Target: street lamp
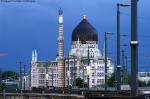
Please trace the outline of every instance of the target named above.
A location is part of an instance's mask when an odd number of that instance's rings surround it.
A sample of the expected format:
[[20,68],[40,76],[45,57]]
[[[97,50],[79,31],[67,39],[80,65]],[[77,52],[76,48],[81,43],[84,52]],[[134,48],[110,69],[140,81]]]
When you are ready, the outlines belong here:
[[83,82],[83,89],[84,87],[85,81],[84,77],[85,75],[84,70],[85,72],[85,66],[83,62],[84,61],[81,56],[81,66],[82,70]]
[[138,40],[137,35],[138,35],[137,31],[138,33],[137,28],[137,6],[138,0],[131,0],[131,44],[130,42],[131,46],[131,75],[132,73],[131,78],[132,82],[131,83],[131,94],[132,96],[136,96],[137,94],[137,79],[138,65]]
[[89,90],[90,85],[90,81],[89,77],[90,73],[90,66],[88,66],[86,67],[87,73],[87,78],[88,90]]
[[48,81],[49,77],[48,70],[48,61],[46,61],[46,69],[45,67],[46,70],[45,75],[46,87],[45,85],[46,88],[44,89],[48,89]]
[[131,5],[121,3],[117,3],[117,71],[118,75],[117,80],[117,90],[120,90],[120,81],[121,83],[120,79],[121,81],[120,76],[120,13],[119,9],[120,5],[122,7],[128,7]]
[[69,56],[69,54],[67,59],[66,57],[68,64],[68,66],[66,72],[67,70],[67,79],[68,81],[67,86],[69,89],[70,80],[69,82],[70,78],[70,68],[69,64],[70,66],[69,62],[70,64]]
[[105,32],[104,38],[105,44],[105,90],[107,90],[107,36],[108,34],[111,35],[113,34],[110,32]]
[[24,65],[24,91],[26,86],[26,82],[25,71],[25,66],[27,65]]
[[51,72],[52,84],[52,89],[54,86],[54,68],[51,68]]

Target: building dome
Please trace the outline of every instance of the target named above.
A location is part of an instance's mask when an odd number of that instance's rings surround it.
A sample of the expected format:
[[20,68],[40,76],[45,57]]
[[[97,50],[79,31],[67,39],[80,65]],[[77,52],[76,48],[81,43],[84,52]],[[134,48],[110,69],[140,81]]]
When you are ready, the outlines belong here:
[[72,42],[77,41],[78,41],[78,38],[80,40],[82,44],[86,44],[86,41],[96,41],[97,44],[98,40],[98,34],[95,28],[89,23],[85,17],[82,19],[82,20],[73,31],[72,34]]

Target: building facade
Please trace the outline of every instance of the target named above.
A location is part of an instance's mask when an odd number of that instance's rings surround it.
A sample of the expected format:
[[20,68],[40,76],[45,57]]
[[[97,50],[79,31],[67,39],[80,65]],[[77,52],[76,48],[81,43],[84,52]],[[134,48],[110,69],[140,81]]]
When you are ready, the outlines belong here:
[[[76,78],[80,78],[84,79],[85,83],[89,83],[89,88],[90,87],[96,87],[96,86],[105,84],[105,69],[104,56],[98,47],[98,34],[96,30],[88,21],[85,15],[81,21],[73,31],[72,34],[72,43],[71,48],[69,54],[70,55],[66,58],[65,65],[66,76],[64,77],[67,77],[66,82],[66,84],[70,85],[74,85],[73,84]],[[107,76],[110,77],[114,70],[114,66],[109,58],[107,58],[107,69],[108,73]],[[89,79],[89,82],[88,81]]]
[[75,86],[76,80],[74,79],[80,78],[84,80],[84,83],[88,83],[90,88],[91,87],[95,87],[99,85],[104,85],[105,83],[105,75],[107,75],[109,79],[110,75],[114,72],[114,66],[110,58],[107,58],[107,73],[109,74],[105,74],[105,62],[103,52],[101,52],[98,46],[98,34],[95,28],[90,24],[85,15],[81,21],[73,31],[72,33],[72,37],[71,48],[69,52],[68,56],[64,57],[64,48],[63,27],[63,14],[62,10],[59,10],[58,32],[58,33],[58,56],[55,61],[38,61],[37,58],[37,53],[35,49],[32,53],[31,72],[31,85],[32,89],[33,87],[40,88],[38,87],[44,88],[42,87],[47,88],[52,86],[59,87],[64,87],[69,85],[74,86]]
[[141,81],[145,81],[147,84],[149,80],[150,82],[150,72],[138,72],[138,79]]

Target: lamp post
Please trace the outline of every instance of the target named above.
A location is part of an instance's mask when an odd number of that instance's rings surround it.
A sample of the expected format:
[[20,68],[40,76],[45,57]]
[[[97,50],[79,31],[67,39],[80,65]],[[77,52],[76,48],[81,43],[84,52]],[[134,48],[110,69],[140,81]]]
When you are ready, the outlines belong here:
[[69,54],[68,56],[68,70],[67,74],[68,78],[68,88],[69,86],[69,78],[70,74],[69,67],[70,69],[69,64]]
[[121,53],[122,51],[122,83],[124,86],[125,82],[125,57],[124,52],[126,52],[122,49]]
[[26,83],[25,72],[25,66],[27,65],[24,65],[24,91],[25,89],[26,84],[25,81]]
[[138,45],[137,30],[137,6],[138,0],[131,0],[131,44],[130,42],[131,46],[131,82],[132,80],[131,85],[131,94],[132,96],[136,96],[137,94],[137,78],[138,64]]
[[74,86],[76,86],[76,76],[75,63],[75,56],[73,56],[74,62],[73,72],[74,82]]
[[107,34],[111,35],[113,33],[109,32],[105,32],[104,36],[105,46],[105,60],[104,58],[105,62],[105,90],[107,90],[107,35],[106,37]]
[[2,79],[2,71],[0,67],[0,82]]
[[90,66],[88,66],[86,67],[87,73],[87,79],[88,91],[90,87],[90,77],[89,79],[90,71]]
[[52,75],[51,73],[52,77],[52,89],[54,86],[54,82],[53,84],[54,80],[54,76],[53,78],[54,74],[54,69],[52,67],[51,69]]
[[19,64],[20,68],[20,76],[19,85],[21,91],[22,89],[22,62],[20,61],[16,63],[18,63]]
[[82,71],[83,81],[83,89],[84,87],[84,81],[85,79],[84,80],[85,74],[84,72],[85,66],[83,62],[84,61],[81,56],[81,66],[83,73]]
[[128,84],[128,67],[127,69],[128,65],[128,58],[129,57],[125,56],[125,63],[126,63],[125,67],[126,65],[125,69],[126,75],[125,80],[126,78],[125,83]]
[[46,84],[45,88],[46,87],[45,89],[48,89],[48,78],[49,80],[48,75],[49,77],[48,72],[48,61],[46,61],[46,69],[45,67],[46,71],[45,78]]
[[117,76],[118,74],[117,81],[117,89],[119,92],[120,88],[120,81],[121,83],[120,79],[121,81],[120,76],[120,13],[119,9],[120,5],[122,7],[127,7],[131,6],[127,4],[123,4],[117,3]]

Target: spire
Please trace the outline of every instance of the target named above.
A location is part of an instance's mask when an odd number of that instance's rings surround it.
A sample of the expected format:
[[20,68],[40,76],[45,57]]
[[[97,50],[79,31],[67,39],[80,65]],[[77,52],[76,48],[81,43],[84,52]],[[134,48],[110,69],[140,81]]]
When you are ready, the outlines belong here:
[[37,54],[36,50],[33,50],[32,53],[32,62],[37,62]]
[[34,50],[35,56],[34,58],[36,59],[34,59],[36,63],[37,61],[37,52],[38,51]]
[[105,41],[104,39],[103,51],[102,55],[103,54],[104,57],[105,53]]
[[30,62],[34,62],[34,55],[35,57],[34,53],[34,49],[32,52],[32,61]]

